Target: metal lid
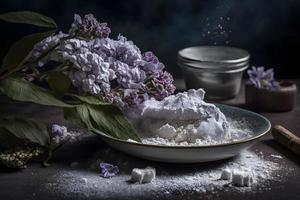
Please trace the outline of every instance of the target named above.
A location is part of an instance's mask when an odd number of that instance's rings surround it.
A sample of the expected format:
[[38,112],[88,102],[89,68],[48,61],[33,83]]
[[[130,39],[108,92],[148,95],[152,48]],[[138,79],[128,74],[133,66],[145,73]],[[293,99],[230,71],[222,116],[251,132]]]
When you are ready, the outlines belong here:
[[241,49],[232,47],[220,46],[197,46],[193,47],[190,47],[183,49],[178,52],[178,62],[184,65],[196,68],[215,69],[225,69],[223,70],[236,69],[244,66],[249,62],[250,54],[245,50]]

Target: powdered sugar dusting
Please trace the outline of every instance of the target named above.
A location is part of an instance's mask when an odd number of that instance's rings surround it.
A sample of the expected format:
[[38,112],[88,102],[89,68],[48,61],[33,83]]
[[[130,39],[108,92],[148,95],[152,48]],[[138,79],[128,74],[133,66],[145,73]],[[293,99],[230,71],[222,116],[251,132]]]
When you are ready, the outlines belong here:
[[[70,196],[79,196],[81,195],[89,197],[94,196],[106,198],[113,198],[122,197],[124,200],[126,197],[143,196],[145,193],[155,197],[165,196],[177,191],[192,191],[201,193],[204,192],[212,192],[218,190],[245,192],[251,191],[252,192],[260,190],[268,190],[270,182],[278,182],[283,175],[278,175],[277,171],[282,170],[283,166],[269,160],[264,159],[262,155],[258,156],[256,153],[249,151],[244,151],[236,158],[213,165],[209,164],[196,167],[191,171],[187,165],[178,172],[174,173],[174,171],[170,170],[171,164],[164,168],[157,168],[157,178],[148,184],[133,184],[129,182],[130,178],[130,174],[125,173],[121,171],[120,174],[115,177],[108,179],[101,178],[98,173],[85,170],[81,171],[75,170],[63,170],[52,179],[55,180],[47,184],[46,188],[50,190],[54,190],[60,193]],[[254,181],[252,187],[236,187],[231,185],[231,181],[223,180],[220,179],[221,173],[225,169],[239,170],[252,173]],[[111,188],[118,188],[116,190]]]
[[182,176],[162,176],[155,182],[159,185],[166,190],[172,190],[175,188],[180,190],[186,188],[197,191],[207,191],[217,189],[225,189],[228,187],[232,187],[236,190],[243,191],[251,190],[251,187],[233,187],[230,181],[224,180],[220,180],[222,170],[227,169],[238,170],[252,173],[254,180],[254,187],[262,184],[267,181],[276,179],[276,177],[272,174],[281,167],[273,162],[265,160],[257,156],[256,154],[249,151],[245,151],[237,158],[230,162],[226,163],[222,166],[214,169],[208,170],[192,173],[186,174]]

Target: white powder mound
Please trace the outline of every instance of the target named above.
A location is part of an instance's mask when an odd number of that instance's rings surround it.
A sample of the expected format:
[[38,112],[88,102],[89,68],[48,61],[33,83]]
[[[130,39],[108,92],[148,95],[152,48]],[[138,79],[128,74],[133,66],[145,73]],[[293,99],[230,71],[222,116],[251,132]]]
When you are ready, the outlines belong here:
[[151,141],[154,141],[154,138],[158,137],[160,141],[165,139],[175,143],[197,143],[197,140],[205,141],[214,140],[221,140],[231,138],[230,131],[228,131],[229,127],[228,123],[223,113],[214,105],[203,101],[205,93],[203,89],[196,90],[192,89],[190,90],[167,97],[163,100],[159,101],[152,99],[145,101],[141,109],[140,114],[136,115],[131,119],[139,131],[142,138],[146,136],[152,138]]
[[[144,144],[158,145],[175,146],[197,146],[223,144],[229,143],[246,139],[252,137],[252,133],[248,127],[248,126],[247,122],[241,119],[239,121],[231,119],[227,119],[228,123],[228,128],[227,130],[230,136],[231,137],[212,137],[212,136],[208,134],[207,137],[203,138],[198,138],[194,140],[190,141],[191,140],[185,140],[179,141],[175,139],[170,137],[166,137],[159,134],[156,136],[143,136],[141,139]],[[166,128],[167,125],[165,125],[160,128]]]
[[205,93],[203,89],[194,90],[196,89],[191,89],[186,92],[179,93],[175,95],[171,95],[167,97],[161,101],[158,101],[152,98],[152,99],[145,101],[144,106],[141,113],[142,117],[156,118],[160,118],[169,120],[184,121],[193,120],[197,120],[200,118],[204,119],[208,117],[219,118],[223,118],[220,113],[213,104],[210,104],[203,101]]
[[[155,199],[174,192],[182,192],[186,191],[193,192],[213,192],[216,190],[247,192],[253,192],[257,191],[268,190],[271,182],[277,185],[279,180],[286,174],[278,173],[278,170],[288,172],[287,168],[283,170],[283,166],[271,161],[265,160],[263,155],[259,156],[252,152],[248,151],[243,151],[238,157],[220,164],[204,166],[199,164],[192,172],[181,167],[180,172],[174,173],[169,167],[157,169],[157,175],[155,180],[147,184],[133,184],[128,181],[131,179],[130,174],[120,174],[115,177],[108,179],[102,178],[95,172],[69,170],[60,171],[46,186],[47,189],[56,191],[70,197],[76,197],[81,195],[86,196],[97,196],[97,198],[116,198],[129,199],[140,196],[149,195],[154,195]],[[226,169],[248,173],[252,172],[253,182],[250,187],[237,187],[231,184],[231,180],[220,180],[222,171]]]

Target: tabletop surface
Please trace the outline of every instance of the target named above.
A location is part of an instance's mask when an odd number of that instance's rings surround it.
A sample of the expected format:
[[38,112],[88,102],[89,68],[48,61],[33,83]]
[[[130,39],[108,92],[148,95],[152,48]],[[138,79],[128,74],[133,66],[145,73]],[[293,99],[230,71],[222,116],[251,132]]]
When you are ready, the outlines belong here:
[[[228,162],[228,160],[208,163],[196,164],[172,164],[153,162],[126,155],[111,148],[102,142],[99,137],[92,135],[88,135],[75,142],[66,145],[57,151],[53,158],[49,167],[45,168],[41,167],[39,158],[23,170],[15,171],[0,168],[0,200],[23,199],[101,199],[223,199],[279,199],[300,199],[300,157],[286,149],[273,140],[270,134],[266,134],[258,143],[249,149],[257,154],[261,154],[269,160],[280,165],[280,170],[276,171],[279,177],[277,180],[267,180],[263,185],[257,184],[247,190],[243,190],[232,188],[228,188],[203,191],[189,186],[178,187],[179,182],[174,182],[174,187],[167,190],[163,189],[154,182],[147,184],[132,184],[128,181],[130,177],[131,170],[136,167],[141,168],[148,166],[156,167],[157,172],[157,176],[166,175],[174,177],[201,170],[207,170],[214,167]],[[62,111],[58,109],[42,107],[31,104],[18,103],[17,105],[9,102],[2,96],[0,96],[0,115],[12,115],[12,113],[32,117],[45,118],[53,122],[62,122]],[[271,121],[272,125],[281,124],[293,132],[300,136],[300,96],[298,93],[296,106],[293,111],[280,113],[261,113]],[[118,165],[120,171],[119,175],[110,179],[105,179],[101,177],[95,168],[96,161],[102,161],[112,163]],[[220,103],[244,107],[244,93],[241,89],[241,93],[235,98]],[[176,85],[182,88],[182,81],[178,81]],[[300,87],[300,80],[297,80],[297,86]],[[172,186],[172,182],[167,184]]]

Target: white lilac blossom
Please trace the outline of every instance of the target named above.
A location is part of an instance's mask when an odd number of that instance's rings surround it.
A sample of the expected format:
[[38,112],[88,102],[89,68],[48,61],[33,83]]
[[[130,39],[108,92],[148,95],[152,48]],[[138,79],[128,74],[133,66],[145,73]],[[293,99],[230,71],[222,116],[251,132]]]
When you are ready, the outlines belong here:
[[[113,103],[123,110],[140,105],[146,100],[152,97],[158,100],[160,100],[172,94],[175,89],[172,76],[168,72],[164,71],[164,66],[152,52],[148,52],[142,53],[138,47],[133,42],[128,40],[123,36],[119,35],[116,40],[109,38],[110,29],[108,28],[106,23],[100,23],[95,19],[93,15],[89,14],[82,18],[76,14],[68,35],[60,33],[56,35],[49,37],[35,46],[35,51],[33,51],[32,58],[38,58],[46,49],[53,48],[46,61],[52,58],[64,65],[64,73],[69,76],[74,87],[81,93],[94,95]],[[42,65],[46,62],[41,62]]]
[[115,176],[119,171],[118,167],[114,165],[107,163],[103,163],[103,162],[99,164],[100,170],[100,176],[104,177],[105,178],[109,178]]
[[274,90],[278,89],[279,85],[274,79],[274,72],[273,68],[272,68],[265,70],[264,66],[258,67],[253,66],[252,68],[247,71],[248,75],[249,75],[249,79],[248,83],[253,85],[257,88],[262,88],[270,90]]

